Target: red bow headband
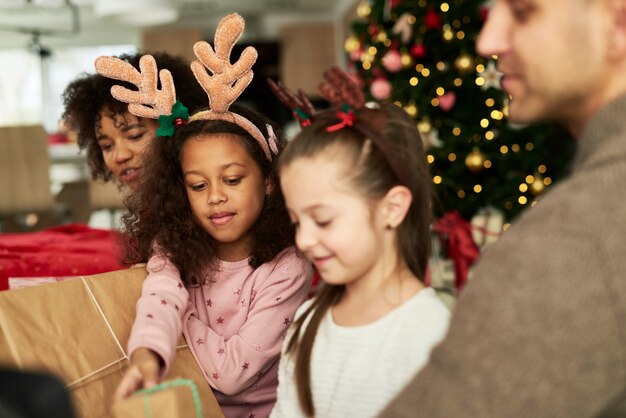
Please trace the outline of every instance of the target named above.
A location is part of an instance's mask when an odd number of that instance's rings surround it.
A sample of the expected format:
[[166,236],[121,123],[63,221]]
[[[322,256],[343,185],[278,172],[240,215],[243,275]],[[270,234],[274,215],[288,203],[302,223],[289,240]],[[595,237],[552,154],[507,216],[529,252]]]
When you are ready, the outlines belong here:
[[[346,73],[338,67],[332,67],[323,74],[325,81],[319,85],[319,93],[334,106],[330,111],[335,113],[338,119],[337,123],[326,128],[328,132],[338,131],[345,128],[350,129],[355,129],[372,141],[384,156],[400,183],[409,185],[409,178],[403,169],[403,166],[388,145],[389,141],[382,132],[387,123],[387,113],[381,109],[368,109],[365,105],[365,96],[359,85]],[[274,93],[281,102],[291,109],[302,128],[306,128],[318,114],[304,93],[299,89],[297,96],[281,83],[275,83],[271,80],[267,80]]]

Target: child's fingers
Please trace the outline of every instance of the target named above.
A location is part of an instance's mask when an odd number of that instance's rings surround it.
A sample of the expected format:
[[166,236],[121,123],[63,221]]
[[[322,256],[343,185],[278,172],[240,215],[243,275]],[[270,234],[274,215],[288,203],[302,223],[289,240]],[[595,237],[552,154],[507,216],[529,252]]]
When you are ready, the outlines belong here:
[[127,372],[123,377],[115,392],[113,400],[118,401],[128,398],[134,391],[141,387],[143,378],[141,373],[137,367],[131,366]]
[[133,354],[131,360],[131,365],[118,386],[114,395],[114,401],[122,400],[131,396],[133,392],[141,388],[149,388],[158,384],[159,378],[160,366],[157,355],[150,350],[143,348],[139,348]]
[[157,361],[151,358],[152,361],[143,361],[138,364],[139,370],[142,376],[143,386],[145,388],[149,388],[154,386],[158,383],[159,379],[159,365]]

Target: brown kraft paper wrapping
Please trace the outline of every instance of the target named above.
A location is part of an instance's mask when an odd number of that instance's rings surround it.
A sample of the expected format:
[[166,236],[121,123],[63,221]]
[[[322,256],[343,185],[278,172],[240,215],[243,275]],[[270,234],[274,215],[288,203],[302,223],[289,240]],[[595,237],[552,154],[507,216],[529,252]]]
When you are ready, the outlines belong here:
[[[67,384],[78,418],[111,418],[112,396],[126,369],[125,349],[134,320],[136,303],[141,293],[142,284],[147,274],[143,266],[21,289],[0,292],[0,366],[11,367],[26,370],[41,370],[55,374]],[[165,379],[185,378],[193,380],[198,387],[205,417],[223,417],[221,410],[193,356],[181,338],[175,360]]]

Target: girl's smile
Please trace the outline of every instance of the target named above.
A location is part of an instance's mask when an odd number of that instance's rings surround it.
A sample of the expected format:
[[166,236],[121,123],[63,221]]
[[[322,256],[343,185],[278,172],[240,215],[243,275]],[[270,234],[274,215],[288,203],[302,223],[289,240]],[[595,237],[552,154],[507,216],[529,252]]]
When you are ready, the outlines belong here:
[[327,255],[329,256],[318,257],[314,257],[308,256],[308,257],[318,269],[322,269],[327,265],[329,261],[333,259],[335,257],[332,255]]
[[223,226],[227,224],[235,217],[235,213],[231,212],[219,212],[213,214],[209,216],[209,218],[214,225],[219,226]]

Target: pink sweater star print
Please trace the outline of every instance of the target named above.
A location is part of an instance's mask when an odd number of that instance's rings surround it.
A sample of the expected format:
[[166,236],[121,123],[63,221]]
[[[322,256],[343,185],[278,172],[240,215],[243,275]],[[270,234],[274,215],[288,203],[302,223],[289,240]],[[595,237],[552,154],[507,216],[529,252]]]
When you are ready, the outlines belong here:
[[165,365],[162,373],[166,373],[173,360],[177,343],[183,334],[199,365],[203,370],[226,417],[268,416],[276,399],[278,360],[285,332],[299,306],[306,300],[312,277],[312,267],[293,247],[284,250],[273,260],[252,270],[247,260],[236,262],[219,262],[215,282],[188,289],[183,286],[177,269],[164,256],[153,256],[146,265],[149,273],[143,287],[142,296],[137,304],[137,315],[128,345],[129,356],[138,347],[149,348],[160,355]]

